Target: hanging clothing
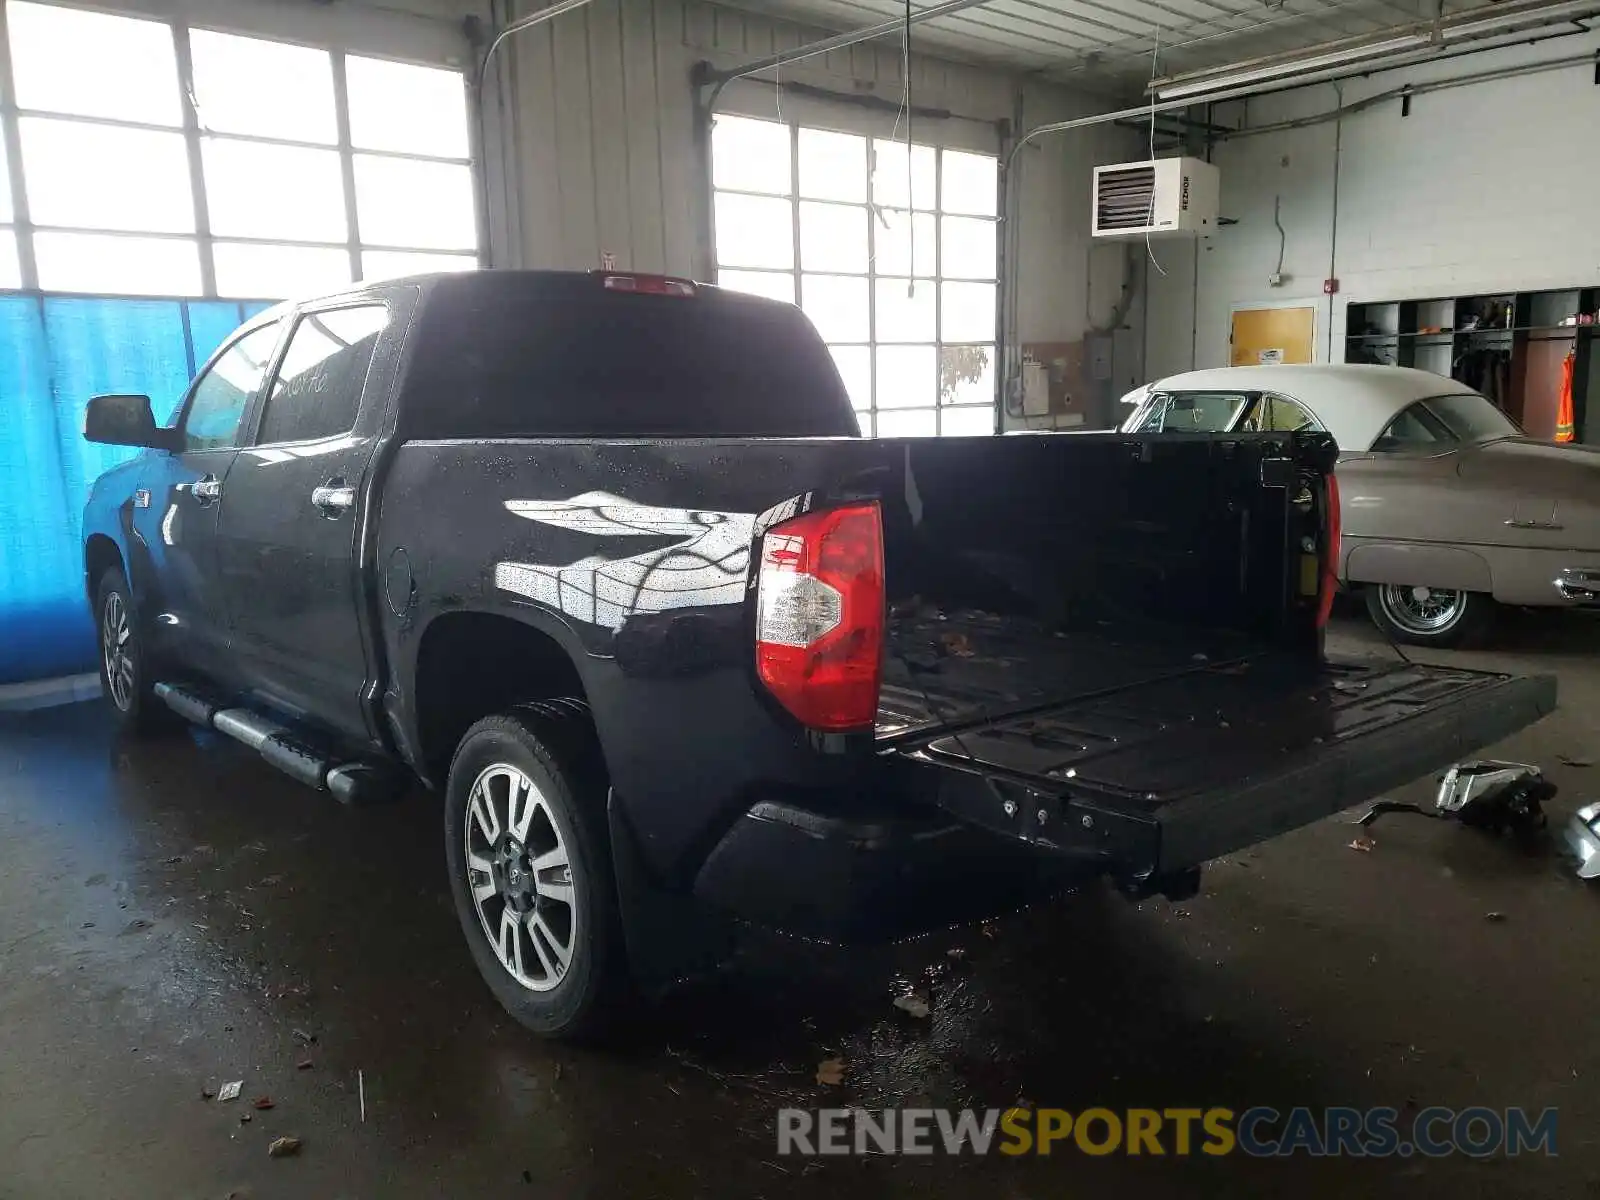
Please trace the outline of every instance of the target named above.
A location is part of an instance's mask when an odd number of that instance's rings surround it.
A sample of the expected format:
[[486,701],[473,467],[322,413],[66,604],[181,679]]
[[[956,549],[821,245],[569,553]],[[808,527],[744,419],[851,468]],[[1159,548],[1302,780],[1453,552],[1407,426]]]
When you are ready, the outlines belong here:
[[1575,439],[1575,425],[1573,391],[1573,385],[1575,366],[1575,352],[1569,352],[1563,361],[1561,387],[1559,397],[1557,419],[1554,440],[1558,443],[1572,443]]
[[1452,376],[1483,395],[1503,410],[1507,409],[1510,399],[1510,354],[1500,349],[1472,348],[1457,356],[1452,365]]

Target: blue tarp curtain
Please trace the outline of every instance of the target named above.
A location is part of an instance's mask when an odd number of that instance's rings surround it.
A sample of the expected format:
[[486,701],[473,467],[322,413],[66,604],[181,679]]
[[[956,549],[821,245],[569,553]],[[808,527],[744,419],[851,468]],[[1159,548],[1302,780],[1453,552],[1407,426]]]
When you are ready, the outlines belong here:
[[152,396],[158,422],[168,418],[194,371],[241,321],[266,305],[228,301],[158,300],[16,294],[0,296],[0,684],[93,668],[95,661],[93,632],[83,587],[80,515],[90,485],[99,474],[136,451],[90,444],[81,438],[86,400],[100,393],[143,393]]

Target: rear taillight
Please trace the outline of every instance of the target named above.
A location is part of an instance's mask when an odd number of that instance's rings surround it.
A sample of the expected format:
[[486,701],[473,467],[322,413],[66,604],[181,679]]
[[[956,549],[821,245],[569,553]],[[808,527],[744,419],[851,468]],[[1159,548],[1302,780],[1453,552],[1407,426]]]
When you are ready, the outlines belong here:
[[606,290],[638,294],[660,295],[693,298],[696,294],[696,286],[692,281],[673,277],[632,273],[605,273],[602,285]]
[[835,732],[872,728],[877,710],[884,634],[885,606],[882,528],[878,506],[872,503],[813,512],[778,524],[764,534],[757,580],[756,653],[758,677],[784,707],[809,728]]
[[1330,472],[1325,479],[1324,504],[1325,513],[1323,537],[1322,572],[1317,619],[1317,627],[1322,628],[1328,623],[1338,582],[1342,535],[1339,485],[1335,474]]

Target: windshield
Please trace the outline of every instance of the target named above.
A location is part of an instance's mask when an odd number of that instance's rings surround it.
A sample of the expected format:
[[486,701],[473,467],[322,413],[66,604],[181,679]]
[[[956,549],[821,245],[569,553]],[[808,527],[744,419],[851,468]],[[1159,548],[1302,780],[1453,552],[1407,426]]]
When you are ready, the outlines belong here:
[[1423,401],[1426,407],[1462,442],[1481,442],[1503,438],[1520,436],[1522,432],[1512,419],[1483,396],[1475,393],[1436,397]]
[[1215,433],[1228,432],[1251,398],[1243,393],[1183,393],[1158,395],[1124,428],[1128,432],[1184,432]]

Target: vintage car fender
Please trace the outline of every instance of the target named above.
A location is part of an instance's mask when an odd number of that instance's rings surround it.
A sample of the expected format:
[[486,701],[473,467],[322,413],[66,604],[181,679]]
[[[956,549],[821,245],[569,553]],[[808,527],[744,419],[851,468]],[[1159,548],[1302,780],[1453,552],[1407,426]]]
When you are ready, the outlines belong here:
[[1493,575],[1489,563],[1474,551],[1458,547],[1420,543],[1363,541],[1351,546],[1346,554],[1344,576],[1347,583],[1380,583],[1416,585],[1434,588],[1493,593]]

